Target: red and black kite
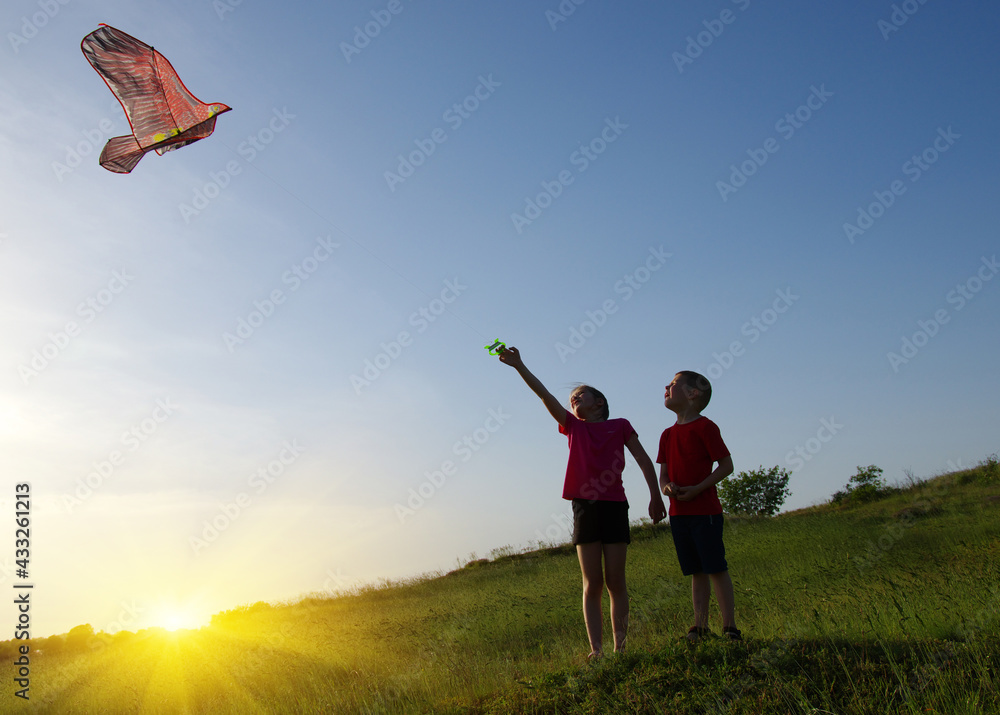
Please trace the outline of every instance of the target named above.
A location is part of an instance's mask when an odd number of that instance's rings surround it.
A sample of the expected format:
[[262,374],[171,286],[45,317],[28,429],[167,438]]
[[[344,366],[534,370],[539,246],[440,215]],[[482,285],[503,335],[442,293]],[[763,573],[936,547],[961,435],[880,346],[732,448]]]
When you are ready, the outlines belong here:
[[85,37],[80,44],[83,53],[121,103],[132,129],[132,135],[110,138],[100,156],[100,165],[115,173],[129,173],[147,152],[154,150],[160,155],[209,136],[213,133],[217,116],[232,109],[221,103],[205,104],[191,94],[166,58],[152,47],[115,28],[102,24],[99,28]]

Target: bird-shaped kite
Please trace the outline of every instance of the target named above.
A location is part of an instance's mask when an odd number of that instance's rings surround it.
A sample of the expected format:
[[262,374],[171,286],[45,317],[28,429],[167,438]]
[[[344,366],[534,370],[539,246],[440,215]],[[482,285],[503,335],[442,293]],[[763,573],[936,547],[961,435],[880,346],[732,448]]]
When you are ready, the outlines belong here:
[[85,37],[80,44],[83,53],[121,103],[132,129],[132,135],[110,138],[100,156],[100,165],[115,173],[129,173],[147,152],[154,150],[160,155],[212,135],[218,115],[232,109],[222,103],[204,104],[190,93],[166,58],[152,47],[115,28],[102,24],[99,28]]

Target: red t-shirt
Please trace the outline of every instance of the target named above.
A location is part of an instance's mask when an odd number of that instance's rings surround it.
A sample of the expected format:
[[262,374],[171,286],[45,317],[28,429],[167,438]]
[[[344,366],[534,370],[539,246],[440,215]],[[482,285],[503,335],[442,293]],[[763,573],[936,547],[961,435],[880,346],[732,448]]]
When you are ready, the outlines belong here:
[[[712,473],[714,464],[730,455],[717,425],[703,416],[687,424],[676,424],[663,431],[660,440],[656,462],[666,465],[669,480],[680,486],[692,486],[701,482]],[[723,512],[716,487],[712,486],[701,493],[694,500],[682,502],[674,498],[670,499],[669,515],[710,515],[719,514]]]
[[617,418],[598,422],[584,422],[567,410],[566,425],[559,428],[560,433],[568,435],[569,457],[564,485],[563,498],[622,502],[626,500],[622,479],[622,473],[625,465],[624,444],[636,432],[625,418]]

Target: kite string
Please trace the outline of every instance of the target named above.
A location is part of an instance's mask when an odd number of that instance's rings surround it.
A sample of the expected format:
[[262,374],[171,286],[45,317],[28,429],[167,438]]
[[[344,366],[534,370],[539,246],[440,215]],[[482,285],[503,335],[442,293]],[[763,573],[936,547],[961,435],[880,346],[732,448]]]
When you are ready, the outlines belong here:
[[[393,273],[400,279],[418,292],[431,299],[435,297],[425,291],[349,233],[335,224],[305,201],[277,181],[254,164],[248,164],[261,175],[323,221]],[[448,306],[444,304],[444,310],[460,323],[483,339],[489,341],[485,335],[454,313]],[[234,149],[220,139],[220,143],[232,152],[239,155]]]

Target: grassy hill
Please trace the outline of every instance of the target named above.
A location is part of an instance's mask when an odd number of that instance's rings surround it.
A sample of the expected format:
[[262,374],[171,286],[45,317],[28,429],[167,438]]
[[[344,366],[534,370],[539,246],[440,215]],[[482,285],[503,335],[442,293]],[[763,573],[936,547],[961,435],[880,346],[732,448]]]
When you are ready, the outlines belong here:
[[[499,553],[446,575],[368,589],[335,598],[309,598],[287,605],[256,604],[215,615],[211,627],[176,634],[153,630],[109,636],[75,629],[65,644],[32,656],[30,709],[42,712],[383,713],[425,712],[538,713],[1000,713],[1000,479],[994,461],[977,468],[915,484],[865,503],[828,504],[770,518],[728,520],[727,553],[736,589],[737,617],[747,639],[741,644],[712,639],[691,648],[682,638],[691,620],[689,583],[679,572],[667,527],[636,526],[627,567],[633,616],[627,652],[590,664],[582,616],[579,569],[572,546],[521,553]],[[14,676],[8,641],[0,672],[9,690]],[[4,694],[4,711],[22,710],[20,699]],[[720,631],[713,601],[713,630]]]

